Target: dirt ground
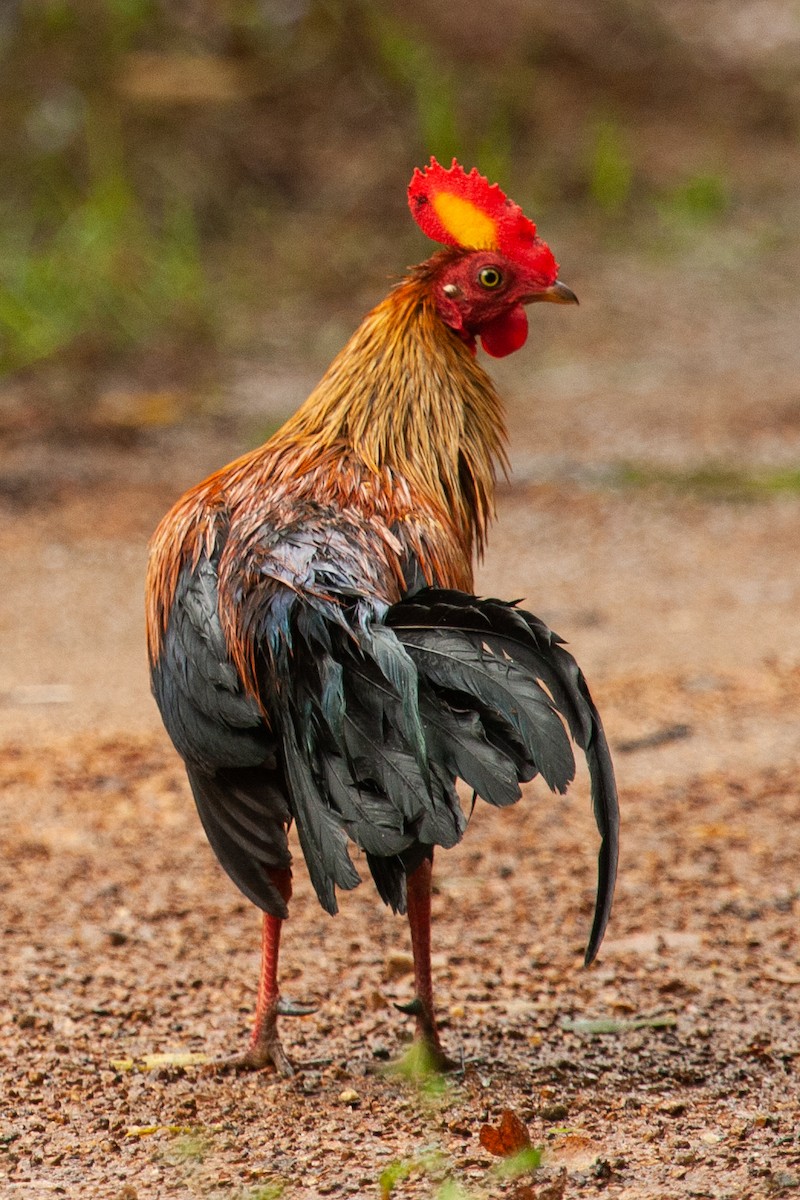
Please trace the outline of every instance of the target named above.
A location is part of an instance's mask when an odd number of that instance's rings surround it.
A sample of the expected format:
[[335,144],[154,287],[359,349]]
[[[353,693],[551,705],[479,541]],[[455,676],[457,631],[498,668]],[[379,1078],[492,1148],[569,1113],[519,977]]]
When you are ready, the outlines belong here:
[[[800,781],[800,491],[775,487],[754,498],[743,479],[795,468],[800,460],[797,300],[782,251],[751,230],[732,267],[729,231],[646,268],[610,249],[587,262],[579,230],[566,238],[561,275],[581,293],[580,310],[535,312],[530,346],[497,368],[509,397],[514,479],[500,489],[499,518],[479,580],[482,592],[522,598],[569,640],[591,683],[615,753],[623,815],[622,858],[615,913],[597,965],[586,972],[580,961],[590,922],[597,841],[588,809],[585,775],[564,799],[535,784],[512,812],[478,809],[462,846],[437,860],[433,956],[447,1046],[465,1065],[440,1091],[393,1072],[412,1024],[392,1006],[411,996],[409,936],[366,884],[345,898],[335,921],[321,912],[299,863],[282,964],[285,994],[318,1005],[315,1015],[284,1021],[284,1039],[298,1076],[223,1076],[174,1056],[232,1052],[247,1038],[258,966],[258,917],[218,869],[200,829],[179,762],[164,736],[147,689],[140,605],[147,535],[178,491],[246,445],[265,424],[300,400],[316,373],[305,364],[238,368],[218,417],[138,438],[56,445],[38,440],[10,412],[1,460],[0,737],[3,909],[0,1196],[87,1196],[119,1200],[182,1196],[235,1200],[329,1196],[475,1198],[747,1198],[800,1194]],[[543,1156],[539,1170],[511,1178],[479,1142],[482,1124],[497,1125],[505,1108],[522,1119]],[[724,493],[699,485],[692,471],[711,462],[741,473]],[[620,464],[643,464],[636,486],[620,484]]]

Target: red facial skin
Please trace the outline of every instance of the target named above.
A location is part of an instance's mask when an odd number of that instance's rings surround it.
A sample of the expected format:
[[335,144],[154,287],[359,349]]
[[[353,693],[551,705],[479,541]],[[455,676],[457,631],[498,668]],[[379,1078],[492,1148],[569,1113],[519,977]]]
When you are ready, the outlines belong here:
[[[526,341],[528,326],[524,305],[542,297],[556,281],[557,268],[551,253],[544,243],[538,243],[538,252],[531,264],[514,262],[496,251],[465,251],[462,255],[443,264],[434,284],[434,295],[438,313],[442,320],[474,350],[479,336],[484,350],[493,357],[503,357],[520,348]],[[488,271],[488,280],[493,279],[492,270],[500,275],[500,281],[492,287],[481,281],[481,276]]]

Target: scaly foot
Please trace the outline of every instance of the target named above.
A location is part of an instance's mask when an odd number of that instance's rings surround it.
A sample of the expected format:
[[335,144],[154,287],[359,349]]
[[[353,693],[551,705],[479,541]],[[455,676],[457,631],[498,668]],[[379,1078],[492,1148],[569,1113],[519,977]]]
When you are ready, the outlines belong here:
[[208,1066],[214,1071],[258,1071],[272,1066],[281,1077],[290,1078],[295,1074],[295,1070],[285,1052],[277,1033],[277,1016],[301,1016],[308,1015],[316,1011],[316,1006],[299,1004],[279,997],[262,1019],[257,1021],[246,1050],[241,1054],[215,1060]]

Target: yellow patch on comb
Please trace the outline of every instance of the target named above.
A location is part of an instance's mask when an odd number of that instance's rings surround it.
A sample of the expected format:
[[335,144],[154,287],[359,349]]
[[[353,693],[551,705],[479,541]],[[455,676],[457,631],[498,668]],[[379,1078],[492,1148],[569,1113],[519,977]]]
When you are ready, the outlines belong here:
[[498,249],[498,233],[496,221],[489,216],[471,201],[447,191],[442,190],[431,195],[431,202],[437,217],[446,231],[450,234],[456,244],[466,248],[494,250]]

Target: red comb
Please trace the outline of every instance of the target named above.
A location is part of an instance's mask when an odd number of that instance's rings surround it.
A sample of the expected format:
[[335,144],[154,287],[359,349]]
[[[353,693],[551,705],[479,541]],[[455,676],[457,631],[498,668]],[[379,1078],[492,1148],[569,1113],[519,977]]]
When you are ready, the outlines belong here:
[[466,249],[493,249],[555,278],[557,267],[548,248],[536,235],[536,227],[517,204],[508,199],[497,184],[492,184],[474,168],[468,174],[454,158],[450,169],[444,169],[433,156],[428,167],[415,169],[408,191],[409,205],[415,220],[426,235],[443,244],[460,246]]

